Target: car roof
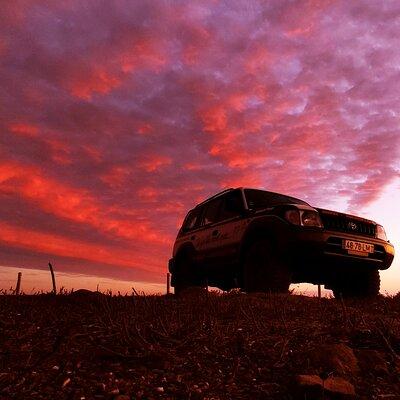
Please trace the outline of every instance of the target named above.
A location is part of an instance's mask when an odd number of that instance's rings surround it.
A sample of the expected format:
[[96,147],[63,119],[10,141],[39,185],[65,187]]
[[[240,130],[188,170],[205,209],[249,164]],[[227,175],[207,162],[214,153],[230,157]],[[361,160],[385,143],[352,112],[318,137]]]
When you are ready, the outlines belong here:
[[212,200],[232,191],[239,190],[256,190],[269,193],[275,195],[285,196],[293,199],[298,200],[306,204],[309,204],[303,200],[297,198],[286,194],[275,192],[257,188],[243,187],[237,187],[235,188],[228,188],[223,190],[208,198],[197,204],[194,208],[189,211],[191,211],[201,206],[202,206]]
[[214,195],[208,198],[197,204],[194,208],[196,208],[204,204],[229,192],[237,190],[255,190],[270,193],[270,194],[284,196],[298,200],[303,202],[306,203],[305,201],[289,195],[282,193],[275,192],[257,188],[243,187],[239,187],[235,188],[229,188],[217,193]]
[[224,190],[220,192],[219,192],[212,196],[206,199],[200,203],[195,206],[194,208],[196,208],[210,201],[211,200],[221,196],[227,193],[242,188],[229,188]]

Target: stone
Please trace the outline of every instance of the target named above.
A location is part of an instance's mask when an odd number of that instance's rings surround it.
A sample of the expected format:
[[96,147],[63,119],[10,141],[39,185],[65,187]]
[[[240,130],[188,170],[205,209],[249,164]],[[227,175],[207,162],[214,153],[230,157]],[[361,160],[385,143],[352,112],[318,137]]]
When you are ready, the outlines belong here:
[[358,361],[352,349],[344,344],[323,345],[318,347],[309,353],[309,359],[312,367],[316,369],[318,373],[328,373],[326,374],[335,373],[341,375],[355,375],[359,373],[359,368]]
[[294,389],[295,393],[295,398],[301,399],[305,398],[309,400],[317,400],[322,398],[323,388],[323,381],[319,376],[315,375],[297,375],[295,378],[295,385]]
[[339,377],[330,377],[324,381],[318,375],[296,375],[295,380],[294,396],[296,399],[319,400],[352,400],[356,398],[354,386],[349,382],[343,378]]
[[348,400],[355,399],[356,397],[354,386],[349,382],[343,378],[339,377],[330,377],[324,381],[324,390],[331,400]]

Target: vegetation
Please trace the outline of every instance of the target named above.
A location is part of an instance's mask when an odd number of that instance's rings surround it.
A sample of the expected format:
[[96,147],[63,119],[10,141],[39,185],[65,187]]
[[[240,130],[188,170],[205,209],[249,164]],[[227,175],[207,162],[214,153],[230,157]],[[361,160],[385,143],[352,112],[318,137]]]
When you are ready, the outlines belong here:
[[[76,292],[68,295],[0,296],[0,399],[43,398],[72,399],[150,399],[154,398],[185,399],[291,399],[297,396],[293,385],[297,374],[317,374],[323,379],[333,375],[341,376],[354,385],[357,395],[366,399],[393,398],[400,390],[399,374],[400,370],[400,297],[381,297],[371,300],[348,300],[322,299],[299,296],[258,294],[248,295],[236,292],[222,295],[210,292],[192,292],[177,298],[173,296],[113,296],[89,292]],[[322,345],[345,344],[356,354],[359,366],[339,369],[333,363],[313,362]]]

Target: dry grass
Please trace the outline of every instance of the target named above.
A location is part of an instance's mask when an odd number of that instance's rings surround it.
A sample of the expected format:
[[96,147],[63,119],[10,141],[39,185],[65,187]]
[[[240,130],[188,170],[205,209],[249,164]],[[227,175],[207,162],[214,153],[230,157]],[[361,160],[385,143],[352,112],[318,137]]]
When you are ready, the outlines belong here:
[[295,374],[314,373],[308,362],[307,354],[318,345],[343,342],[355,349],[377,349],[385,357],[389,371],[387,375],[376,377],[364,370],[360,375],[348,378],[355,384],[357,392],[369,399],[385,393],[400,393],[398,353],[400,355],[400,298],[382,298],[366,301],[342,301],[294,296],[232,293],[223,295],[198,293],[179,298],[162,296],[46,295],[30,296],[0,296],[0,399],[42,398],[75,399],[114,398],[118,394],[126,394],[136,399],[166,398],[217,399],[291,399],[291,383]]

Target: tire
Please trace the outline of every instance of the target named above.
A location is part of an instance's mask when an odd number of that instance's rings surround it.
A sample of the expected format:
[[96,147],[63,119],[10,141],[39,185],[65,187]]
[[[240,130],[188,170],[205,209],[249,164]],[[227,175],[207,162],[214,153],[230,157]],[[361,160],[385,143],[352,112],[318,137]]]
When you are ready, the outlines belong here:
[[291,282],[291,273],[286,262],[278,255],[268,239],[260,239],[252,244],[246,253],[243,265],[243,289],[247,292],[264,292],[287,293]]
[[185,251],[177,257],[176,266],[176,270],[173,275],[174,287],[174,294],[179,295],[184,291],[190,287],[196,286],[200,286],[195,278],[196,274],[195,268],[195,264],[193,260],[193,257],[189,251]]
[[368,270],[360,272],[354,273],[344,278],[346,279],[342,282],[333,286],[333,291],[335,298],[340,298],[359,297],[357,298],[375,297],[379,295],[380,285],[380,277],[379,270]]

